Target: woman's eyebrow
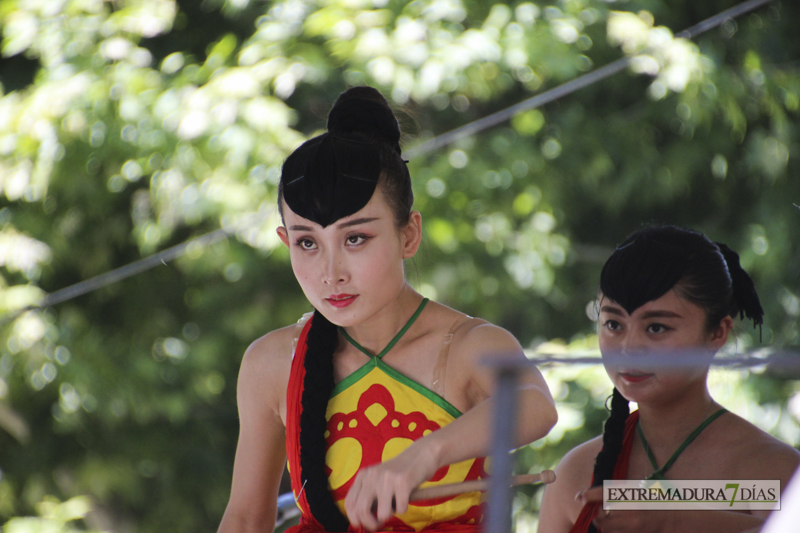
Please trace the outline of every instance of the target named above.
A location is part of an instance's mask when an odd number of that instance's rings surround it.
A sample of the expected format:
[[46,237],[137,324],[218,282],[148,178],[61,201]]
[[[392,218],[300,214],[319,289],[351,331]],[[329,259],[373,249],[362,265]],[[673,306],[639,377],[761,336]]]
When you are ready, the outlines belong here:
[[682,315],[679,314],[672,311],[664,310],[653,310],[655,311],[650,311],[643,314],[641,318],[645,319],[657,317],[666,318],[682,318]]
[[[336,226],[338,230],[339,229],[345,228],[362,224],[368,223],[378,219],[380,217],[365,217],[341,223]],[[293,225],[288,228],[293,231],[313,231],[313,227],[302,225]]]
[[369,217],[367,218],[362,218],[356,219],[338,224],[336,227],[340,229],[358,225],[374,221],[374,220],[378,220],[378,217]]
[[[684,318],[680,314],[667,310],[653,310],[642,314],[641,319],[658,318]],[[622,316],[624,316],[623,312],[619,308],[611,306],[603,306],[599,311]]]

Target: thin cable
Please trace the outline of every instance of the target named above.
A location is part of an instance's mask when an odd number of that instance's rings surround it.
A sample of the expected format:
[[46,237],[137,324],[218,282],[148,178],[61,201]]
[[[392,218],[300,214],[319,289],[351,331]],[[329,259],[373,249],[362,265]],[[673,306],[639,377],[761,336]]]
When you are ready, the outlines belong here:
[[219,229],[208,233],[129,264],[48,294],[41,303],[39,307],[47,307],[56,305],[135,275],[177,258],[184,254],[190,247],[203,247],[228,238],[229,230]]
[[[519,103],[428,140],[406,152],[407,157],[411,159],[450,144],[508,120],[520,112],[534,109],[570,94],[585,87],[607,78],[623,70],[630,64],[631,57],[623,57],[595,70]],[[729,20],[747,13],[774,0],[750,0],[728,9],[676,34],[675,38],[682,38],[691,39],[720,25]]]
[[625,69],[630,64],[630,58],[624,57],[593,71],[505,109],[477,120],[438,136],[406,151],[407,158],[411,159],[440,148],[506,121],[520,112],[536,108],[570,94],[580,89],[609,77]]
[[13,311],[0,318],[0,328],[21,314],[31,310],[50,307],[94,291],[133,276],[160,265],[166,266],[168,262],[178,258],[189,250],[202,248],[226,239],[231,235],[254,226],[273,214],[274,208],[248,216],[245,221],[232,225],[228,228],[221,228],[184,242],[128,264],[53,292],[45,296],[41,303]]
[[773,0],[748,0],[709,18],[691,27],[676,34],[674,37],[691,39],[709,30],[721,25],[726,21],[731,20],[756,9],[772,1]]
[[[406,151],[405,156],[410,160],[480,132],[510,119],[520,112],[537,108],[609,77],[625,69],[629,65],[631,58],[624,57],[554,88],[502,110],[440,135]],[[154,267],[180,257],[186,250],[195,245],[204,246],[226,238],[235,230],[219,229],[108,272],[48,294],[39,305],[27,307],[7,314],[0,322],[0,327],[20,314],[33,309],[53,306],[148,270]],[[754,10],[773,0],[749,0],[724,11],[678,33],[676,37],[691,39],[730,20]]]
[[[719,355],[714,357],[706,351],[690,350],[671,350],[660,353],[649,352],[635,354],[638,369],[680,369],[713,366],[729,369],[767,368],[771,370],[791,370],[800,371],[800,351],[766,349],[757,349],[730,355]],[[630,362],[631,356],[622,354],[608,354],[601,356],[599,350],[576,351],[574,356],[566,356],[562,354],[529,353],[526,359],[498,357],[494,355],[483,360],[482,364],[497,370],[518,369],[556,365],[593,365],[602,364],[622,366]]]

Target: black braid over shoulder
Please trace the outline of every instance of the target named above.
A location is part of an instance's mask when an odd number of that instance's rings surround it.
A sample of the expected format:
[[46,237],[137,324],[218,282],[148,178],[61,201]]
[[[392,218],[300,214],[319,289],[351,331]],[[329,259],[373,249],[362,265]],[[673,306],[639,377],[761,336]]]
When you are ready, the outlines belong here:
[[733,294],[740,318],[746,317],[753,320],[754,327],[758,326],[760,330],[763,323],[764,312],[762,307],[752,279],[746,271],[741,267],[739,255],[733,250],[723,243],[716,242],[725,260],[731,277],[732,283]]
[[[604,480],[612,480],[618,457],[623,447],[624,431],[626,422],[630,413],[629,403],[615,387],[612,396],[610,415],[604,426],[603,439],[603,447],[596,457],[594,468],[593,486],[602,486]],[[596,527],[592,524],[589,529],[589,533],[596,533]]]
[[328,477],[325,470],[326,442],[325,437],[327,404],[334,387],[333,372],[333,356],[338,340],[337,327],[325,318],[319,311],[315,311],[307,338],[307,347],[304,363],[305,373],[301,403],[302,409],[300,420],[300,439],[301,454],[300,461],[306,498],[312,514],[328,532],[344,532],[348,530],[349,522],[336,505],[329,490]]

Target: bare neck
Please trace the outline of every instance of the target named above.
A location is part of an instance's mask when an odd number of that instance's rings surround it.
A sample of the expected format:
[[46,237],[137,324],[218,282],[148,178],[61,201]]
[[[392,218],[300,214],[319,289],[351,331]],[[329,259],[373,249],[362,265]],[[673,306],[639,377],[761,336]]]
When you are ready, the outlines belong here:
[[649,444],[654,451],[659,450],[672,452],[705,420],[720,407],[713,399],[708,391],[705,379],[701,379],[668,401],[655,404],[639,404],[639,422]]
[[375,314],[359,324],[345,328],[348,335],[361,346],[372,354],[377,354],[384,349],[405,325],[417,309],[423,300],[422,296],[405,283],[399,295]]

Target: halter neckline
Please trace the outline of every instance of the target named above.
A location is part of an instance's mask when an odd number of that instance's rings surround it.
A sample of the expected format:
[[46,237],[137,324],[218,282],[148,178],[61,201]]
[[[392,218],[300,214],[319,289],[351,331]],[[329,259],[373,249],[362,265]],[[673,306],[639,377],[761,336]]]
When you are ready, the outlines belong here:
[[428,298],[424,298],[417,309],[402,328],[379,354],[375,355],[371,353],[359,344],[341,327],[338,328],[347,341],[370,358],[376,358],[381,359],[394,346],[413,324],[426,306],[429,300]]
[[666,479],[664,475],[677,459],[680,455],[703,430],[721,415],[727,412],[727,409],[721,408],[703,421],[684,441],[661,468],[658,468],[655,458],[641,428],[640,421],[637,421],[637,430],[638,434],[649,460],[655,471],[647,478],[648,480],[655,479],[661,480]]

